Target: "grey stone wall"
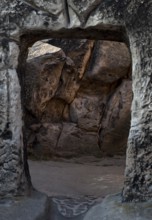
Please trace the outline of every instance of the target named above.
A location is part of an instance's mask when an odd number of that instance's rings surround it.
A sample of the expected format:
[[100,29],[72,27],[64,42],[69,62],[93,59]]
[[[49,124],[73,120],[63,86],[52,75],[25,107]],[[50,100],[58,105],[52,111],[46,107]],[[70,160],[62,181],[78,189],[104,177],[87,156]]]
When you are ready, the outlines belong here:
[[151,185],[152,181],[151,164],[152,153],[151,138],[152,134],[151,127],[152,116],[151,115],[151,61],[152,53],[151,55],[152,40],[151,36],[152,28],[152,0],[111,0],[107,1],[91,0],[82,1],[68,0],[45,1],[37,0],[5,0],[0,2],[0,40],[1,44],[0,51],[1,56],[0,77],[0,127],[0,176],[1,180],[0,195],[7,196],[26,192],[26,177],[24,168],[23,151],[21,110],[20,99],[20,88],[16,72],[16,60],[13,54],[18,48],[16,42],[24,44],[29,44],[37,40],[47,37],[62,37],[89,38],[111,40],[125,41],[129,38],[130,49],[132,53],[133,69],[133,89],[134,97],[132,105],[132,121],[128,144],[126,174],[125,172],[126,179],[123,192],[123,201],[133,201],[147,200],[152,197],[152,192]]
[[1,63],[0,68],[0,196],[8,196],[24,194],[22,193],[27,190],[27,182],[25,176],[24,170],[23,149],[23,143],[22,138],[23,140],[22,129],[22,113],[21,109],[20,88],[18,77],[16,69],[18,62],[19,48],[17,44],[13,41],[6,39],[1,39],[0,50]]

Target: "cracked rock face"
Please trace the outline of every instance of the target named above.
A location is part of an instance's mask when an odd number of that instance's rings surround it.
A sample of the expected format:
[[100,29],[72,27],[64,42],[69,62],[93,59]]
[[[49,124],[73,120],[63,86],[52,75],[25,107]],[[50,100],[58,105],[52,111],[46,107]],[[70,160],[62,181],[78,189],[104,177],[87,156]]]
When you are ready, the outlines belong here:
[[[37,41],[48,38],[77,38],[103,40],[122,41],[127,43],[130,47],[132,57],[133,87],[133,94],[131,128],[129,134],[127,153],[125,180],[124,188],[122,196],[124,201],[144,201],[152,198],[152,194],[151,187],[152,183],[151,160],[152,155],[151,144],[151,123],[152,119],[151,114],[151,56],[152,40],[151,36],[152,28],[152,0],[108,0],[96,1],[88,0],[84,1],[66,0],[51,0],[47,1],[35,0],[5,0],[0,2],[0,64],[0,123],[0,150],[9,151],[10,156],[9,161],[13,161],[11,152],[12,148],[17,154],[16,161],[18,166],[11,164],[7,167],[7,171],[3,169],[4,161],[0,164],[0,172],[1,176],[6,177],[1,181],[0,194],[6,196],[26,192],[26,181],[28,174],[27,168],[23,169],[27,159],[23,160],[24,155],[23,151],[21,110],[20,99],[20,90],[19,81],[22,89],[22,99],[23,97],[24,74],[19,67],[17,77],[16,68],[18,51],[15,56],[13,51],[16,50],[20,49],[26,53],[19,55],[20,64],[24,64],[27,53],[25,49]],[[6,113],[7,108],[12,119],[8,120]],[[7,135],[2,136],[6,126],[8,131]],[[10,94],[11,99],[8,99],[8,94]],[[76,88],[78,89],[76,77]],[[68,117],[67,109],[66,112],[66,117]],[[15,45],[10,47],[10,44]]]
[[[28,189],[28,184],[26,180],[25,175],[23,155],[23,144],[22,139],[23,141],[22,128],[22,113],[21,109],[20,88],[19,82],[16,70],[13,68],[16,68],[18,61],[17,61],[19,50],[18,45],[14,42],[6,40],[0,44],[1,52],[0,54],[1,58],[0,85],[0,197],[4,197],[6,194],[8,198],[9,197],[19,195],[23,195]],[[5,69],[5,63],[9,64]]]
[[[103,41],[77,40],[57,40],[48,40],[49,44],[41,42],[34,44],[28,57],[26,66],[25,83],[25,106],[27,111],[26,118],[28,133],[27,131],[28,149],[29,153],[38,158],[48,158],[56,155],[65,157],[87,155],[96,155],[100,156],[107,155],[124,154],[126,149],[127,140],[130,124],[130,109],[132,97],[131,80],[129,80],[129,74],[131,61],[127,47],[122,43]],[[62,47],[53,53],[50,43],[54,44],[57,48]],[[40,56],[37,55],[40,50]]]

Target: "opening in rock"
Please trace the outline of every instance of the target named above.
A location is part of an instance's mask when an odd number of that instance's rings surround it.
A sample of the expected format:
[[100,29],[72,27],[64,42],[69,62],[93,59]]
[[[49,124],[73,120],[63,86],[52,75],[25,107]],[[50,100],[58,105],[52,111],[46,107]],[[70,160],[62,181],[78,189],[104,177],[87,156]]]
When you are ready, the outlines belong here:
[[[104,156],[122,155],[125,153],[128,134],[130,121],[130,107],[132,96],[130,74],[130,57],[127,47],[122,43],[106,41],[80,40],[67,40],[54,39],[37,42],[30,48],[26,66],[25,82],[25,96],[26,120],[28,147],[28,152],[36,157],[46,159],[53,156],[68,157],[87,155]],[[58,47],[54,47],[50,44],[52,44]]]
[[[24,67],[25,74],[24,79],[24,87],[25,119],[27,142],[27,149],[30,160],[29,162],[33,184],[38,189],[54,197],[54,203],[60,206],[61,200],[66,201],[65,197],[77,197],[78,201],[80,197],[87,197],[87,205],[97,201],[96,198],[120,191],[122,187],[125,158],[125,154],[130,123],[130,107],[132,99],[131,78],[131,61],[129,51],[124,43],[108,41],[92,40],[47,39],[47,40],[38,41],[31,47],[29,47],[29,51],[26,63]],[[50,161],[39,161],[39,159],[44,160]]]

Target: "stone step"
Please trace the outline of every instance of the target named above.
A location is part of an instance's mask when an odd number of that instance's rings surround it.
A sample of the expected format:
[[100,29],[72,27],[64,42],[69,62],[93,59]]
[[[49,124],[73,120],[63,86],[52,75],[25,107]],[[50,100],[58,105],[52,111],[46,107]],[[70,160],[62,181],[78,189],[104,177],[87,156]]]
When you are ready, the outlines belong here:
[[50,206],[48,197],[44,194],[36,191],[33,191],[30,197],[19,197],[15,198],[15,200],[10,198],[6,199],[1,199],[0,202],[0,220],[49,220],[49,214]]

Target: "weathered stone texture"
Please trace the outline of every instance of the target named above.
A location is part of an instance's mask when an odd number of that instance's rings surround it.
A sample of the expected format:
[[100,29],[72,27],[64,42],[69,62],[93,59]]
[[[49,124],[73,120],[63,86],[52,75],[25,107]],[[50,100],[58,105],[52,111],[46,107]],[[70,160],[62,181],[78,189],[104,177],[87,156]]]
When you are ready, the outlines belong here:
[[18,78],[17,73],[15,69],[17,65],[17,60],[19,52],[18,45],[14,42],[9,41],[6,39],[1,39],[1,61],[2,59],[0,74],[0,121],[1,125],[0,132],[0,188],[1,188],[0,192],[0,196],[6,196],[19,195],[24,193],[27,188],[27,182],[24,171],[23,149],[22,130],[22,116],[20,96],[20,87]]
[[[65,156],[79,156],[83,154],[108,155],[121,154],[125,153],[130,122],[130,105],[132,98],[131,81],[127,80],[130,67],[130,57],[126,46],[122,43],[85,40],[67,40],[54,39],[48,40],[49,44],[41,42],[34,44],[28,57],[26,66],[25,81],[25,107],[27,111],[26,116],[26,124],[28,128],[27,136],[29,153],[37,157],[49,157],[54,155]],[[58,51],[52,52],[50,43],[63,48]],[[40,55],[38,58],[38,48],[40,48]],[[122,78],[124,81],[119,85]],[[98,144],[102,150],[101,154]],[[109,98],[113,92],[113,97]],[[56,125],[58,128],[56,133]],[[42,51],[42,44],[44,46]],[[124,128],[123,132],[121,129]]]
[[[2,97],[0,104],[1,109],[0,120],[2,123],[1,131],[5,130],[5,124],[10,128],[13,138],[11,139],[9,135],[6,135],[7,138],[1,137],[1,146],[8,150],[15,149],[19,152],[23,151],[21,138],[19,143],[17,140],[21,133],[21,113],[19,97],[20,90],[15,69],[15,67],[11,67],[11,56],[7,41],[2,38],[7,38],[22,42],[23,38],[30,42],[29,43],[48,37],[61,37],[90,38],[114,40],[125,41],[129,42],[132,54],[133,70],[133,89],[134,97],[132,107],[132,118],[131,127],[128,144],[127,159],[126,180],[123,193],[123,197],[124,201],[136,200],[146,200],[152,197],[151,190],[152,175],[151,172],[151,98],[151,51],[152,43],[151,39],[152,25],[152,4],[151,0],[106,0],[99,2],[98,0],[74,1],[76,0],[68,1],[55,0],[46,1],[36,0],[5,0],[0,2],[0,27],[1,41],[3,46],[0,48],[1,60],[0,97]],[[24,171],[22,164],[22,156],[18,156],[17,162],[19,166],[13,166],[19,170],[11,173],[10,169],[14,169],[12,164],[8,170],[8,174],[12,175],[12,179],[11,184],[6,178],[1,181],[1,186],[0,195],[5,191],[13,195],[14,191],[10,190],[12,180],[14,183],[14,190],[18,189],[22,186],[21,175]],[[6,121],[5,108],[10,110],[6,112],[11,112],[11,117],[17,118],[12,120],[9,125]],[[10,101],[6,101],[6,94],[16,94],[10,106]],[[18,129],[17,139],[15,141],[15,148],[13,142],[15,135],[14,130],[15,126]],[[10,77],[16,84],[9,81]],[[8,155],[12,158],[13,153]],[[0,173],[3,174],[3,168]],[[15,125],[11,125],[11,123],[15,123]]]
[[[152,171],[151,166],[152,146],[151,142],[152,138],[151,128],[152,122],[151,111],[152,113],[151,104],[151,66],[152,68],[151,51],[152,39],[150,35],[152,28],[152,1],[136,1],[136,9],[134,12],[134,16],[131,16],[134,7],[133,2],[130,6],[128,12],[128,18],[127,25],[129,34],[133,64],[133,91],[134,97],[132,105],[132,116],[131,127],[128,142],[127,156],[125,178],[126,176],[125,183],[123,193],[123,197],[124,201],[146,201],[152,197],[152,191],[151,187],[152,183]],[[134,22],[135,26],[129,25]]]
[[[152,162],[151,157],[151,142],[152,138],[151,129],[151,111],[152,113],[151,106],[151,72],[150,68],[151,64],[151,55],[149,55],[149,49],[145,49],[149,46],[150,48],[150,41],[145,39],[144,45],[140,47],[139,45],[139,41],[137,38],[136,40],[131,38],[135,42],[132,42],[132,55],[137,57],[133,65],[134,76],[133,87],[134,97],[134,101],[132,104],[132,118],[130,134],[128,140],[128,147],[127,152],[129,156],[126,165],[126,174],[125,187],[123,192],[124,194],[124,198],[131,201],[133,197],[137,201],[144,201],[151,198],[152,193],[151,189],[152,181],[151,175],[152,177],[151,164]],[[140,51],[141,57],[137,56]],[[145,73],[145,66],[147,71]],[[147,54],[144,52],[147,51]]]
[[63,123],[62,132],[61,132],[57,147],[57,155],[66,156],[64,157],[72,156],[85,155],[92,152],[92,155],[97,155],[97,152],[99,155],[99,151],[97,143],[98,141],[98,137],[97,133],[79,128],[76,123]]
[[102,112],[102,99],[99,97],[94,95],[94,96],[89,95],[85,94],[78,93],[76,97],[70,106],[70,117],[72,122],[77,123],[79,127],[85,129],[98,132],[98,130],[101,118]]
[[[25,100],[28,105],[26,106],[28,110],[30,110],[35,114],[41,116],[44,110],[47,103],[55,94],[59,84],[60,78],[64,63],[65,63],[65,57],[64,53],[60,50],[55,53],[49,53],[49,47],[47,50],[48,54],[42,55],[38,57],[37,56],[30,62],[31,59],[28,60],[28,64],[26,67],[26,72],[31,74],[25,74],[25,82],[26,100]],[[26,82],[30,82],[31,83],[26,86]],[[34,54],[31,55],[34,56]]]
[[104,42],[99,41],[95,44],[93,58],[91,59],[89,67],[86,73],[86,78],[97,80],[106,83],[111,83],[115,82],[119,79],[123,78],[127,78],[130,70],[130,55],[128,51],[128,49],[125,44],[116,42],[102,41]]
[[132,87],[131,89],[132,81],[130,80],[123,80],[123,81],[112,96],[109,103],[107,107],[107,110],[103,118],[100,128],[100,133],[99,131],[100,139],[100,145],[103,152],[109,155],[113,155],[114,153],[118,152],[121,154],[125,153],[126,150],[125,145],[127,148],[127,141],[130,125],[131,112],[130,111],[130,105],[132,98]]

